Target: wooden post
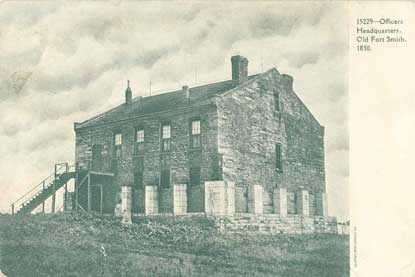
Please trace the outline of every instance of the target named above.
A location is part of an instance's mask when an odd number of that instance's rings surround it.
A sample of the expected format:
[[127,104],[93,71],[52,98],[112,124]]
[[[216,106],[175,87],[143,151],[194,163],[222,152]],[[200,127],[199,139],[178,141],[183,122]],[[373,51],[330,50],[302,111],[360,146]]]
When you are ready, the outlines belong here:
[[67,211],[67,193],[68,195],[67,183],[65,183],[65,188],[64,203],[64,211]]
[[[46,212],[45,211],[45,201],[42,201],[42,213]],[[45,181],[43,181],[42,184],[42,192],[45,188]]]
[[14,214],[14,204],[11,205],[12,209],[12,214]]
[[103,212],[103,186],[102,184],[100,185],[101,189],[100,202],[100,209],[102,215]]
[[76,165],[75,178],[75,182],[74,186],[75,194],[75,209],[77,213],[78,211],[78,164]]
[[88,204],[87,207],[89,212],[91,209],[91,190],[90,179],[90,175],[88,172],[88,178],[87,176],[88,180],[87,179],[88,183],[88,194],[87,196],[88,200]]
[[55,168],[54,179],[52,183],[52,188],[53,192],[52,199],[52,213],[55,213],[55,202],[56,196],[55,187],[55,183],[57,175],[57,164],[55,164]]
[[55,180],[53,180],[52,185],[53,192],[52,199],[52,213],[55,213],[55,201],[56,197],[55,186]]

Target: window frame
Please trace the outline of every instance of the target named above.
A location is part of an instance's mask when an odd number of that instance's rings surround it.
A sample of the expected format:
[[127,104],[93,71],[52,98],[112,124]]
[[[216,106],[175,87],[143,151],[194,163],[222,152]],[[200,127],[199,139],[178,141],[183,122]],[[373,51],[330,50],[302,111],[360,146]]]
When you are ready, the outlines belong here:
[[[135,135],[134,150],[134,154],[137,155],[142,154],[144,151],[145,135],[145,131],[144,127],[140,126],[140,127],[135,128]],[[142,130],[142,141],[138,141],[139,135],[138,137],[138,132],[141,132]]]
[[[122,149],[123,135],[121,131],[114,131],[113,136],[113,157],[116,158],[121,158],[122,156]],[[120,137],[120,143],[118,143],[117,136],[118,138],[118,134]]]
[[[193,149],[200,149],[202,146],[201,133],[202,135],[202,123],[201,118],[197,117],[196,118],[192,118],[190,121],[189,127],[190,131],[190,148]],[[199,122],[198,127],[197,129],[198,133],[194,133],[194,128],[193,123],[195,122]]]
[[[161,132],[160,136],[161,140],[161,151],[163,152],[167,152],[171,151],[171,123],[169,122],[163,122],[161,125]],[[169,127],[168,136],[169,137],[164,137],[165,133],[164,132],[164,127]]]

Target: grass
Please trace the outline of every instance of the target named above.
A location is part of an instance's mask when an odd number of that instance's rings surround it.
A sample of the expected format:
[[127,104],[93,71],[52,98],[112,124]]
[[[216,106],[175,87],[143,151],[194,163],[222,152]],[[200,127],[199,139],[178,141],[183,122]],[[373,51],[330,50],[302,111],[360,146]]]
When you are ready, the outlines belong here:
[[286,234],[274,235],[218,234],[211,219],[204,217],[187,217],[142,219],[137,223],[126,226],[111,218],[102,218],[78,214],[39,214],[27,216],[0,215],[0,270],[8,276],[167,276],[311,276],[326,277],[349,276],[348,236],[323,234],[305,235],[290,235]]

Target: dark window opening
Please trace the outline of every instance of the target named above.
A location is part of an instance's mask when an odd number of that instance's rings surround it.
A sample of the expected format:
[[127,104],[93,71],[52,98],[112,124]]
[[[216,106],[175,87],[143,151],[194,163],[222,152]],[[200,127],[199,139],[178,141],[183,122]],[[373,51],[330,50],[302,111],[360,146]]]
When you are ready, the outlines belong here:
[[200,135],[192,135],[192,148],[197,148],[201,147],[201,139]]
[[215,155],[214,159],[212,159],[212,179],[215,180],[223,180],[223,154],[219,154]]
[[278,171],[282,171],[282,158],[281,145],[282,144],[278,143],[276,145],[276,168]]
[[190,185],[193,186],[198,186],[200,185],[200,181],[201,169],[200,167],[193,167],[191,168],[190,169]]
[[92,160],[94,161],[101,160],[102,156],[102,145],[98,145],[96,144],[92,146]]
[[142,189],[144,187],[143,184],[143,171],[139,170],[139,171],[134,172],[134,188],[138,189]]
[[161,172],[160,184],[162,188],[169,188],[170,186],[170,169],[162,169]]
[[102,162],[102,149],[103,149],[102,145],[97,145],[97,144],[92,146],[92,169],[94,170],[98,170]]
[[279,112],[280,110],[280,98],[279,93],[274,93],[274,111]]

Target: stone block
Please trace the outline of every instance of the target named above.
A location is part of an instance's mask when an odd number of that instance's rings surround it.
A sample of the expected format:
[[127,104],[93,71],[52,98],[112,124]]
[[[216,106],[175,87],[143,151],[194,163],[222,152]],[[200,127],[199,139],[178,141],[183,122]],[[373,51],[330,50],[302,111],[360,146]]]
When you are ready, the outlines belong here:
[[226,201],[225,205],[227,209],[227,215],[234,215],[236,211],[235,191],[235,183],[233,182],[228,182],[225,182],[226,187],[225,194],[226,192],[225,201]]
[[186,214],[187,212],[187,185],[185,184],[175,184],[173,187],[173,212],[175,215],[179,215]]
[[286,188],[278,188],[274,189],[273,201],[274,205],[274,213],[278,214],[281,216],[287,216],[288,212],[287,201],[287,192]]
[[301,190],[297,192],[297,198],[296,196],[297,202],[296,200],[297,208],[297,214],[304,216],[309,216],[309,196],[308,191],[305,190]]
[[317,215],[325,217],[328,217],[328,211],[327,198],[327,194],[323,192],[320,192],[315,195],[316,214]]
[[253,185],[248,187],[248,212],[251,213],[259,214],[263,214],[263,189],[261,185]]
[[145,189],[145,214],[156,214],[159,212],[158,209],[158,186],[153,186],[155,185],[151,186],[146,186]]
[[132,222],[131,217],[132,197],[132,190],[131,186],[122,186],[121,189],[121,203],[122,219],[122,223],[127,224],[131,224]]
[[233,215],[235,212],[235,187],[234,183],[230,182],[220,181],[209,181],[205,183],[205,210],[206,214],[213,215]]

